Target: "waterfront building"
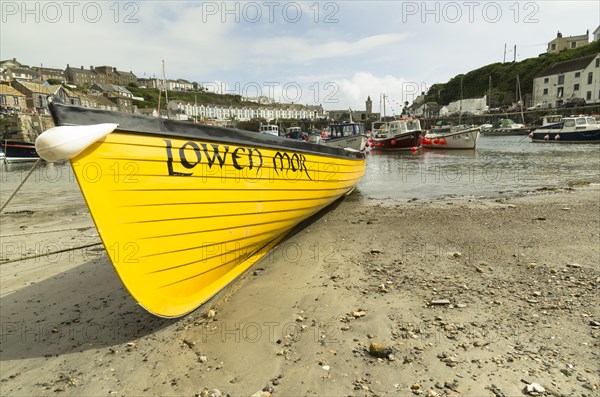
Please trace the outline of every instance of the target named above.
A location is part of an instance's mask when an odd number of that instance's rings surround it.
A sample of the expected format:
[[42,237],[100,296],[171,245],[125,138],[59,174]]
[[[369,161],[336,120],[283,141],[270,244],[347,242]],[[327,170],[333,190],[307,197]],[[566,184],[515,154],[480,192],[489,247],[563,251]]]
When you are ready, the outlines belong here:
[[94,93],[100,94],[107,98],[114,103],[117,107],[119,111],[127,113],[131,113],[134,111],[133,106],[133,101],[134,97],[132,93],[128,90],[125,87],[113,84],[106,84],[99,83],[91,85],[90,90]]
[[27,109],[39,115],[49,114],[47,98],[51,95],[64,96],[64,88],[59,85],[50,85],[42,83],[43,82],[23,81],[16,80],[12,82],[12,86],[21,93],[25,95]]
[[96,72],[91,65],[89,69],[85,69],[82,65],[80,68],[72,68],[68,63],[64,73],[68,83],[79,85],[83,85],[90,86],[97,83],[106,83],[106,76],[100,75]]
[[553,64],[535,77],[533,81],[533,103],[537,104],[540,103],[548,104],[552,107],[561,107],[566,100],[573,98],[583,98],[588,104],[600,102],[600,53],[591,55]]
[[562,33],[560,31],[557,33],[557,37],[548,43],[547,53],[557,53],[563,50],[570,49],[578,48],[589,44],[589,30],[587,30],[585,35],[563,37]]
[[14,88],[5,84],[0,84],[0,109],[5,110],[10,109],[18,112],[22,112],[26,110],[27,106],[26,101],[26,96]]

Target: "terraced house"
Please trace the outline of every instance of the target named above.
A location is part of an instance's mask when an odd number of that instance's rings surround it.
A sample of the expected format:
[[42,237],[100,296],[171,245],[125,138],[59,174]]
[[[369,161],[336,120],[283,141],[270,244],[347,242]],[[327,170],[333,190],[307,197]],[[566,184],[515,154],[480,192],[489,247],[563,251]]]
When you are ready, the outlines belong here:
[[533,103],[547,104],[551,107],[561,107],[569,100],[576,98],[582,98],[587,104],[600,103],[600,53],[591,55],[557,63],[542,71],[533,81]]

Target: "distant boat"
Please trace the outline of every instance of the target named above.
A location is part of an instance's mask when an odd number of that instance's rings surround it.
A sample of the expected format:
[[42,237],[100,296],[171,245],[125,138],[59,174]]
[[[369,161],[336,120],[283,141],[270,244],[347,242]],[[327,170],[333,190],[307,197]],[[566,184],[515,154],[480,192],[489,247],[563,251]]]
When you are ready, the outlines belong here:
[[1,143],[1,150],[4,155],[4,161],[8,163],[17,162],[23,162],[36,161],[40,157],[36,151],[34,143],[30,142],[19,141],[13,140],[3,140]]
[[180,317],[204,304],[266,254],[299,224],[352,190],[365,174],[365,153],[233,129],[64,105],[52,102],[50,108],[56,127],[41,134],[35,142],[41,156],[49,161],[69,160],[109,258],[127,290],[147,311],[162,317]]
[[460,126],[452,126],[449,131],[442,132],[434,131],[429,132],[423,137],[422,144],[422,148],[439,149],[475,149],[480,135],[480,128],[477,126]]
[[328,134],[324,136],[320,134],[311,134],[308,141],[317,142],[324,145],[334,147],[359,151],[363,151],[366,149],[367,141],[365,126],[363,123],[346,122],[344,123],[335,123],[329,124]]
[[415,150],[421,145],[422,135],[422,128],[419,120],[412,118],[401,118],[403,119],[388,121],[378,121],[373,123],[372,137],[368,142],[372,150],[379,151]]
[[557,123],[550,123],[532,131],[529,135],[533,142],[550,143],[600,143],[600,125],[594,117],[588,116],[578,116],[574,117],[566,117]]
[[531,128],[524,125],[516,123],[512,120],[507,118],[497,120],[494,124],[493,123],[491,128],[481,128],[482,134],[486,136],[504,136],[525,135],[529,134]]
[[262,134],[272,135],[275,136],[279,136],[279,129],[277,125],[267,124],[261,124],[259,128],[259,132]]
[[442,121],[438,121],[433,127],[431,131],[426,134],[423,138],[422,143],[422,148],[439,149],[475,149],[480,135],[480,126],[461,125],[463,92],[463,77],[461,74],[460,85],[459,118],[459,125],[453,126],[446,124]]

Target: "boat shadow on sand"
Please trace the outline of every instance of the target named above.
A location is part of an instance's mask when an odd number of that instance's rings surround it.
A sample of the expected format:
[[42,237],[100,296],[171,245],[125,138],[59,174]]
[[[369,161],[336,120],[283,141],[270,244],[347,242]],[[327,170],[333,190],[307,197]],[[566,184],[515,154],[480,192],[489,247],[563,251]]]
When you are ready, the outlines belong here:
[[[135,344],[136,340],[152,334],[178,322],[181,318],[162,318],[152,315],[135,302],[124,287],[106,255],[5,295],[1,299],[0,323],[1,327],[0,342],[0,362],[5,361],[32,358],[50,357],[102,348],[113,347],[117,350],[127,349],[129,344]],[[279,244],[283,243],[339,205],[344,198],[340,198],[295,227]],[[221,296],[233,290],[235,284],[244,282],[245,277],[240,277],[204,305],[191,313],[200,315],[214,304],[218,303]],[[245,272],[252,272],[256,267],[262,265],[260,261]]]
[[0,315],[1,334],[0,361],[41,357],[49,357],[105,347],[123,345],[162,329],[175,322],[177,319],[166,319],[153,316],[137,304],[130,296],[123,286],[107,257],[103,256],[3,296],[1,300],[2,309]]

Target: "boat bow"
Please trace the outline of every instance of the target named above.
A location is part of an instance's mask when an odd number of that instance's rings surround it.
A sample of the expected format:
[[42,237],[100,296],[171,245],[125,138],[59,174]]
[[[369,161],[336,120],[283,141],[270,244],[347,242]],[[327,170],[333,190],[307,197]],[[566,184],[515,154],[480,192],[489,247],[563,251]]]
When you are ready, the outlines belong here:
[[76,126],[62,126],[51,128],[40,135],[35,142],[35,147],[38,154],[45,160],[49,162],[55,162],[67,160],[73,158],[94,143],[104,138],[119,126],[115,123],[105,123],[101,124]]

